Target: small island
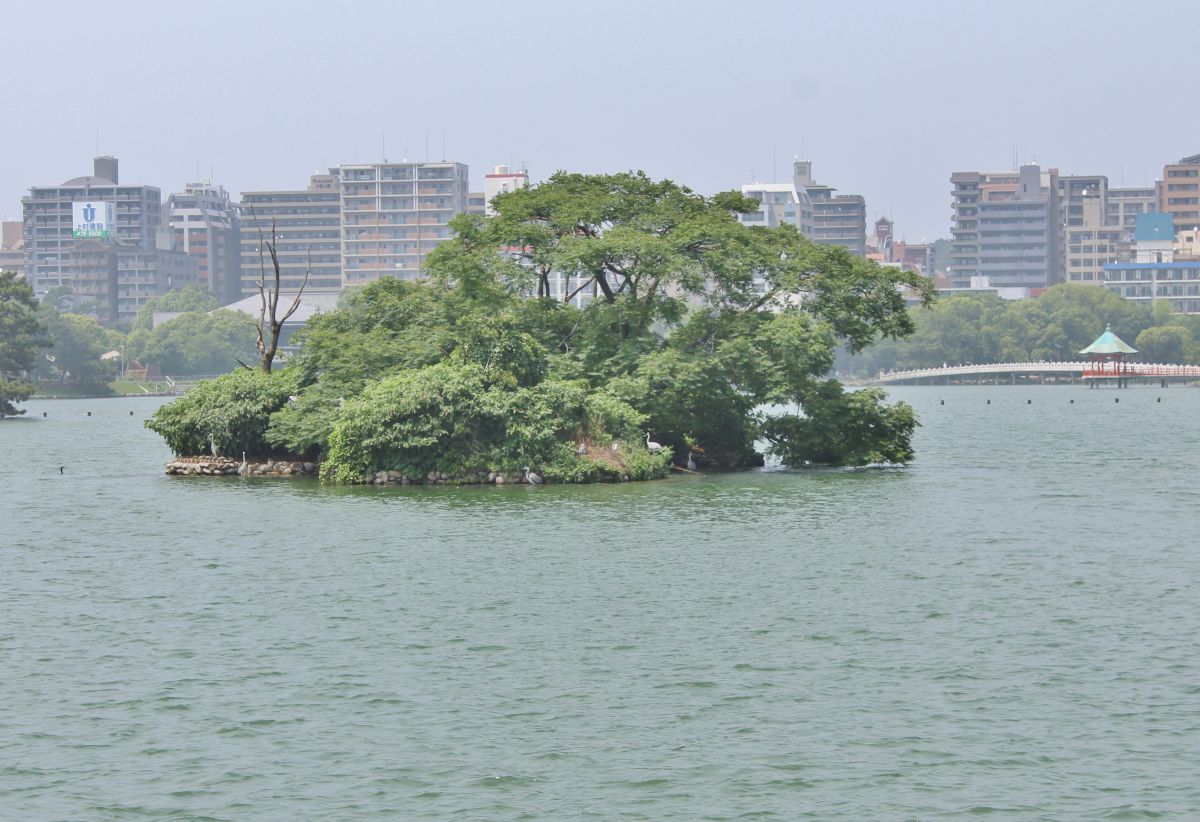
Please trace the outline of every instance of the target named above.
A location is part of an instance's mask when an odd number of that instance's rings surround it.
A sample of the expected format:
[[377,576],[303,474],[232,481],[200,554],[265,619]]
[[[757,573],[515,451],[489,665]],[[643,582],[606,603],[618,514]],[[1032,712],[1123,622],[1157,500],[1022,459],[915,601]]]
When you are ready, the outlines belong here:
[[920,275],[857,258],[843,248],[815,245],[790,226],[749,228],[736,218],[757,205],[734,191],[706,198],[670,181],[655,181],[640,173],[585,175],[560,172],[541,185],[496,196],[494,216],[461,215],[452,225],[456,234],[426,258],[427,280],[382,279],[344,293],[337,310],[316,316],[297,335],[300,351],[281,368],[275,361],[280,293],[263,282],[258,364],[200,384],[157,411],[145,425],[163,436],[182,464],[223,465],[208,474],[263,473],[262,465],[287,465],[286,475],[318,471],[322,480],[343,484],[585,482],[653,479],[680,470],[726,470],[761,465],[768,455],[788,466],[902,464],[913,459],[911,437],[917,422],[907,404],[887,405],[880,389],[849,391],[829,376],[838,347],[854,352],[878,339],[902,337],[914,330],[902,290],[927,304],[933,285]]

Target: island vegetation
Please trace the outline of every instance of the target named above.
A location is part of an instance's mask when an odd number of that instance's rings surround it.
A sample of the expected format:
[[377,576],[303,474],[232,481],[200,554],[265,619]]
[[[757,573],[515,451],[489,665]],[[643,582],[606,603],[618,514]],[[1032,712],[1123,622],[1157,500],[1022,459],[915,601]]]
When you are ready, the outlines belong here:
[[734,192],[708,197],[640,173],[590,176],[560,172],[541,185],[497,196],[495,217],[460,216],[452,225],[456,235],[428,256],[422,282],[386,278],[346,293],[338,310],[312,318],[297,336],[302,348],[284,369],[247,368],[202,384],[146,422],[178,455],[226,454],[320,461],[322,478],[341,483],[369,482],[382,471],[413,480],[471,481],[530,472],[547,481],[570,482],[651,478],[667,474],[673,462],[732,468],[763,464],[756,442],[787,465],[860,465],[911,460],[915,416],[906,404],[888,405],[879,390],[846,391],[829,377],[838,345],[855,352],[879,338],[903,337],[914,328],[900,288],[927,302],[933,286],[922,277],[855,257],[844,249],[814,245],[792,228],[748,228],[735,218],[755,205]]

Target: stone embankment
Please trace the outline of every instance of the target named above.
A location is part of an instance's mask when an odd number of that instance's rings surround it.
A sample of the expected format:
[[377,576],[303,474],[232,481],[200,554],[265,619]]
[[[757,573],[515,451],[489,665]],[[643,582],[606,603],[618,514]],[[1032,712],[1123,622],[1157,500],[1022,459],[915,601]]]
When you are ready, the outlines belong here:
[[391,471],[380,471],[363,475],[362,484],[386,485],[437,484],[494,484],[498,485],[511,484],[526,484],[530,481],[523,471],[510,472],[482,471],[464,476],[450,476],[442,472],[430,471],[425,476],[410,477],[395,470]]
[[239,460],[223,457],[203,456],[205,457],[179,457],[166,464],[165,473],[169,475],[202,476],[218,476],[244,474],[248,476],[315,476],[319,469],[316,463],[281,460],[270,460],[263,462],[248,462],[244,472],[239,471],[241,464]]

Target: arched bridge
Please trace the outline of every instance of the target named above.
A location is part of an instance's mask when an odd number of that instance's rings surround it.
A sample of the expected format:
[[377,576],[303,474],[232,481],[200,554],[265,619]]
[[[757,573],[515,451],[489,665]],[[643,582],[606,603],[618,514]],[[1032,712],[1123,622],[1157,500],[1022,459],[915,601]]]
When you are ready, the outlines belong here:
[[881,372],[874,382],[880,385],[954,384],[1000,384],[1066,382],[1085,382],[1093,384],[1125,384],[1133,382],[1158,382],[1164,385],[1171,382],[1188,382],[1200,380],[1200,366],[1139,363],[1102,363],[1079,361],[1075,362],[1019,362],[946,366],[934,368]]

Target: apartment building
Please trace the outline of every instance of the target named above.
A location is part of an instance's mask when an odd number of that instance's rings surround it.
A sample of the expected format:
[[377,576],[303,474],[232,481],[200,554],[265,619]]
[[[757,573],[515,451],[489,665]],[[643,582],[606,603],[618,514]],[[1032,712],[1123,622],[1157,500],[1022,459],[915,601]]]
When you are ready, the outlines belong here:
[[1114,292],[1129,300],[1146,303],[1163,302],[1179,313],[1200,314],[1200,261],[1177,250],[1174,215],[1166,213],[1150,213],[1139,216],[1135,230],[1135,257],[1133,261],[1113,263],[1104,267],[1105,285]]
[[793,182],[797,191],[804,191],[812,202],[813,224],[811,239],[818,244],[842,246],[859,256],[866,255],[866,202],[862,195],[837,195],[834,187],[818,183],[813,179],[811,161],[795,160],[793,166]]
[[1038,164],[1024,164],[1016,172],[956,172],[951,175],[953,204],[952,257],[949,274],[952,288],[969,288],[983,277],[996,288],[1043,288],[1060,281],[1061,262],[1059,249],[1061,219],[1057,170],[1043,171]]
[[265,272],[269,282],[274,274],[271,261],[262,241],[270,239],[273,230],[280,264],[282,291],[295,293],[300,288],[307,270],[309,275],[306,293],[338,293],[342,287],[341,200],[339,170],[331,168],[329,173],[312,175],[307,189],[244,192],[236,209],[240,227],[240,293],[257,295],[260,273]]
[[118,159],[112,157],[95,157],[92,174],[72,178],[57,186],[36,186],[22,199],[24,274],[39,298],[53,288],[72,285],[72,253],[78,241],[88,239],[100,240],[107,245],[153,250],[157,247],[156,234],[162,222],[160,189],[153,186],[119,184]]
[[167,219],[174,235],[175,248],[196,258],[199,282],[224,305],[240,299],[242,287],[239,227],[236,209],[224,187],[207,182],[186,183],[184,192],[169,195],[167,203]]
[[1123,242],[1128,232],[1118,224],[1110,224],[1106,211],[1104,194],[1105,188],[1101,187],[1080,197],[1078,204],[1064,228],[1064,281],[1085,284],[1103,285],[1105,281],[1105,265],[1119,261],[1122,254]]
[[1158,212],[1171,215],[1176,233],[1195,228],[1200,225],[1200,155],[1193,155],[1181,159],[1178,163],[1165,165],[1161,181],[1158,184]]
[[453,235],[448,223],[468,209],[468,170],[465,164],[452,162],[382,163],[344,164],[338,168],[342,211],[341,242],[343,286],[364,284],[385,276],[413,279],[422,276],[427,255]]

